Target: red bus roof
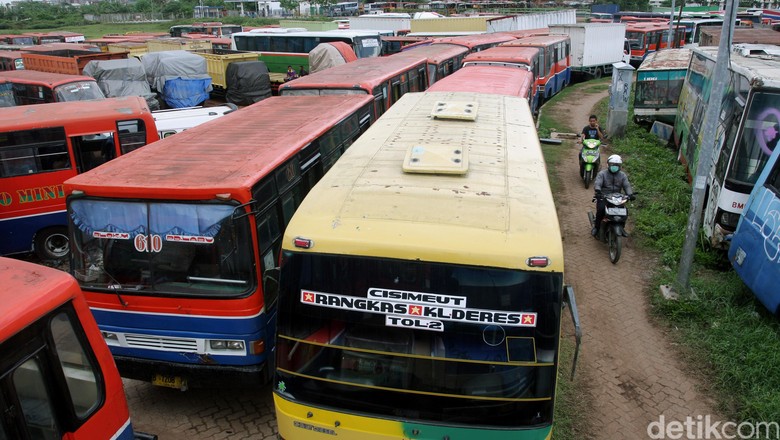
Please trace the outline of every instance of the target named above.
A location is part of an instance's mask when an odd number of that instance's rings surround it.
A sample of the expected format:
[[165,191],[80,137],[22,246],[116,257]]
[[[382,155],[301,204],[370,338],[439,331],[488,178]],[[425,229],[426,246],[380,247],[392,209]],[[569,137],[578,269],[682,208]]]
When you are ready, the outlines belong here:
[[506,46],[498,46],[469,54],[464,60],[464,63],[469,62],[498,62],[521,63],[531,63],[539,55],[539,49],[536,47],[521,47],[508,45]]
[[0,50],[0,57],[5,58],[17,59],[21,59],[22,55],[22,51],[4,50]]
[[462,68],[433,84],[427,91],[446,92],[468,92],[487,93],[513,96],[526,97],[535,85],[533,73],[524,69],[501,66],[483,66],[475,65]]
[[77,43],[54,42],[48,43],[30,46],[26,46],[21,50],[28,52],[41,52],[57,50],[75,50],[96,51],[100,51],[99,47],[93,44]]
[[626,23],[626,32],[641,32],[646,31],[669,30],[669,25],[667,20],[667,23],[636,22],[630,22]]
[[538,47],[570,40],[569,36],[565,35],[538,35],[536,36],[525,37],[501,44],[501,46],[529,46]]
[[467,47],[472,51],[474,47],[486,44],[492,44],[497,45],[504,42],[515,40],[516,38],[510,35],[502,33],[487,33],[483,34],[479,34],[459,36],[440,38],[434,40],[433,44],[440,44],[444,43],[455,44]]
[[0,327],[0,342],[5,341],[55,308],[81,295],[81,291],[75,279],[65,272],[44,266],[8,258],[0,257],[0,283],[3,287],[0,291],[0,316],[2,320]]
[[500,33],[512,36],[516,38],[522,38],[534,36],[540,36],[549,35],[549,28],[537,28],[535,29],[517,30],[507,31],[503,31]]
[[427,58],[422,55],[398,57],[393,56],[361,58],[349,63],[339,65],[301,77],[281,85],[279,89],[282,94],[284,90],[291,89],[362,89],[371,94],[374,88],[387,80],[417,65],[423,65],[427,63]]
[[102,100],[59,102],[0,108],[0,132],[21,130],[51,126],[62,126],[69,123],[79,122],[85,124],[94,123],[95,119],[112,114],[120,114],[125,116],[120,119],[131,119],[145,113],[151,114],[145,99],[137,96],[125,96],[127,97],[109,98]]
[[0,79],[4,79],[10,82],[29,84],[44,84],[50,87],[55,87],[73,82],[82,81],[88,81],[95,82],[94,78],[82,75],[73,75],[45,72],[30,70],[16,70],[0,72]]
[[332,95],[328,96],[305,96],[271,97],[252,105],[148,145],[127,155],[123,155],[90,171],[71,178],[65,182],[66,193],[78,188],[93,196],[121,196],[147,198],[205,200],[216,198],[217,194],[232,193],[234,199],[247,203],[249,195],[234,193],[240,188],[248,190],[254,183],[280,165],[338,122],[359,109],[372,103],[373,95]]
[[468,53],[469,49],[463,46],[444,43],[446,44],[441,44],[417,46],[392,55],[393,56],[423,56],[427,58],[429,63],[434,64],[438,64],[445,60],[453,58]]

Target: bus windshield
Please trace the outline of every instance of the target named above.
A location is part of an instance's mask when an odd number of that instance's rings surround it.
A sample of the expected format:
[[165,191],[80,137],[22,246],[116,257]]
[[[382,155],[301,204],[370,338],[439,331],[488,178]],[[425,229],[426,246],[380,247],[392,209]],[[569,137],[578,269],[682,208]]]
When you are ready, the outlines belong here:
[[752,98],[744,124],[742,135],[737,144],[732,158],[732,162],[727,176],[728,180],[754,185],[780,138],[780,112],[776,109],[780,108],[780,93],[756,92]]
[[55,87],[54,92],[56,96],[56,101],[60,102],[67,101],[81,101],[101,99],[105,99],[105,96],[95,81],[78,81]]
[[249,247],[243,245],[251,240],[249,221],[235,205],[212,203],[169,203],[102,201],[87,199],[78,199],[71,202],[69,214],[74,225],[73,270],[82,285],[97,289],[103,289],[152,292],[167,295],[199,297],[206,296],[231,297],[242,295],[249,291],[253,283],[253,263]]
[[635,107],[657,108],[660,107],[672,107],[676,108],[685,78],[686,72],[685,68],[680,70],[651,70],[643,72],[638,72],[637,77],[635,97]]
[[645,44],[645,32],[626,32],[626,37],[632,50],[638,50],[644,48]]
[[375,36],[355,37],[355,43],[353,48],[357,57],[360,58],[376,57],[380,55],[382,44],[381,46],[379,34]]
[[551,423],[561,308],[562,274],[544,273],[403,260],[292,253],[284,254],[279,316],[277,370],[284,383],[283,391],[290,399],[364,412],[422,420],[503,427]]

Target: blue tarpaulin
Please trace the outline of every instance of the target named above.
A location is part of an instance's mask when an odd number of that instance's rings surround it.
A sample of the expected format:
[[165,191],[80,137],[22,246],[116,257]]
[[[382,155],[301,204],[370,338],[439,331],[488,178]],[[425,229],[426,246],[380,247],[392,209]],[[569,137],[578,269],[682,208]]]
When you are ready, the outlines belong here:
[[211,90],[211,78],[191,79],[183,78],[167,79],[164,86],[162,95],[164,100],[169,107],[174,108],[194,107],[200,104],[209,98],[209,90]]

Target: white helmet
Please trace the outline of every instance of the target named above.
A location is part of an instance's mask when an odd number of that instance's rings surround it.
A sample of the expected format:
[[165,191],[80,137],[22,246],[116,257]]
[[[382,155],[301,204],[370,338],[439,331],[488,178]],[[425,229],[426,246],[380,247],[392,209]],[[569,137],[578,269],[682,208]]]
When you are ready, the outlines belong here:
[[609,157],[607,161],[608,164],[618,164],[618,165],[622,164],[622,159],[619,155],[615,154],[614,154],[610,156]]

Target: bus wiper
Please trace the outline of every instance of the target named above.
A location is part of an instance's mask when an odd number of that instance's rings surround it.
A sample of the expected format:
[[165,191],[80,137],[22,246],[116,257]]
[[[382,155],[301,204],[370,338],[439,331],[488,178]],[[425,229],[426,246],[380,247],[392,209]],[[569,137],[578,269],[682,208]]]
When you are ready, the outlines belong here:
[[244,280],[229,279],[215,278],[200,277],[192,276],[188,276],[187,279],[189,281],[210,282],[222,284],[232,284],[245,286],[248,282]]
[[120,303],[124,307],[128,307],[128,303],[124,300],[119,291],[122,287],[116,278],[112,276],[109,272],[104,269],[106,268],[101,268],[102,272],[108,276],[112,282],[112,283],[107,286],[108,290],[113,290],[117,297]]

